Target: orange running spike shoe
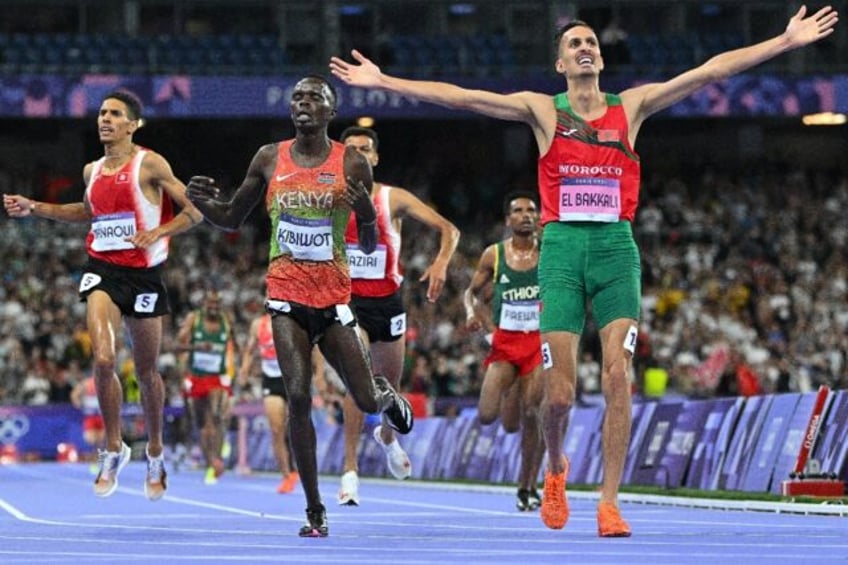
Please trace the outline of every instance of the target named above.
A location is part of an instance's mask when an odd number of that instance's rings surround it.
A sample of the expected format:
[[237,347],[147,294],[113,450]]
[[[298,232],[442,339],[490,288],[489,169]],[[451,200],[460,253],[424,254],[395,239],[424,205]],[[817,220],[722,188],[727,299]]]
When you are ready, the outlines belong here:
[[563,455],[564,472],[557,474],[553,474],[548,471],[545,472],[544,488],[541,507],[541,517],[544,523],[548,528],[555,529],[563,529],[567,522],[569,517],[569,511],[566,490],[566,481],[569,470],[569,460]]
[[282,494],[287,494],[292,492],[295,488],[299,480],[299,474],[295,471],[291,471],[281,482],[277,488],[277,493]]
[[601,502],[598,506],[597,511],[598,533],[600,537],[631,537],[631,530],[628,524],[622,519],[619,508],[614,504],[606,502]]

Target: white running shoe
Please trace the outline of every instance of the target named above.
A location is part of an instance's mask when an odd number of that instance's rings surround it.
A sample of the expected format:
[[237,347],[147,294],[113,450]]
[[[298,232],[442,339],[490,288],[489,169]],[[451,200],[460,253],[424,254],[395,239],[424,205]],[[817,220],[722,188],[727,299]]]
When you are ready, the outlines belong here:
[[129,446],[122,442],[120,452],[110,452],[103,450],[98,450],[98,463],[99,469],[94,484],[94,492],[97,497],[107,497],[113,494],[118,486],[118,476],[120,472],[126,465],[130,461],[132,452]]
[[396,436],[391,443],[385,444],[382,439],[381,434],[382,426],[377,426],[372,433],[375,440],[383,449],[387,458],[387,465],[389,470],[394,477],[399,480],[403,480],[411,477],[411,463],[409,457],[400,444]]
[[147,471],[144,484],[144,492],[149,501],[157,501],[163,497],[167,488],[167,473],[165,469],[164,456],[152,457],[146,451],[147,459]]
[[356,471],[346,471],[341,478],[341,485],[338,494],[338,501],[339,505],[355,506],[359,506],[359,498],[358,494],[359,480]]

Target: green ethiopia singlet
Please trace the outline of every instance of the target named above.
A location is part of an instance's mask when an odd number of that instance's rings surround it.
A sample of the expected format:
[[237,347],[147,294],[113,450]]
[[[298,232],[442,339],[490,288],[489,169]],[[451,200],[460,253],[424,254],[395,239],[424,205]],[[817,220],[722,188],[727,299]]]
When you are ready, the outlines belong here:
[[[202,310],[197,310],[191,336],[191,343],[194,348],[191,354],[190,365],[190,372],[196,376],[219,376],[227,372],[226,362],[227,358],[227,344],[229,340],[229,327],[225,316],[219,316],[220,324],[220,330],[216,332],[210,332],[205,329],[204,324],[205,315]],[[203,350],[197,348],[197,344],[208,344]]]
[[493,281],[494,289],[492,301],[493,320],[500,330],[529,332],[539,330],[539,287],[536,267],[526,271],[517,271],[507,265],[504,242],[499,242],[496,247],[496,257]]

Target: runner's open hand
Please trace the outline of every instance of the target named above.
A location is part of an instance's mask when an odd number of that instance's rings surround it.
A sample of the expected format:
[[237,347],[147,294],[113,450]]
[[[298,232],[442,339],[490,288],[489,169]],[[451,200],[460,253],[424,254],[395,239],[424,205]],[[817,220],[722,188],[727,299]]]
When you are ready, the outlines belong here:
[[186,196],[194,204],[218,200],[220,194],[220,189],[216,186],[213,178],[205,176],[192,176],[186,187]]
[[379,87],[382,74],[380,68],[356,49],[352,49],[351,55],[359,64],[351,64],[337,57],[331,57],[329,66],[332,74],[348,84],[366,88],[370,88]]
[[351,177],[347,177],[346,187],[341,196],[343,201],[353,210],[357,217],[357,221],[362,221],[368,223],[372,222],[376,217],[376,211],[372,202],[368,188],[364,182],[355,180]]

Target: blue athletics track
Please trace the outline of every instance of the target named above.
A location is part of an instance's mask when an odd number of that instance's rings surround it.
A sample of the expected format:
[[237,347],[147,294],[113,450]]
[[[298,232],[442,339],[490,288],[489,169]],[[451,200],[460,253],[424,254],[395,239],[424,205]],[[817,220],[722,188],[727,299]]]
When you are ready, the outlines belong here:
[[0,564],[85,563],[341,563],[443,564],[454,563],[618,563],[692,563],[751,564],[848,563],[848,507],[774,503],[680,499],[627,494],[622,496],[622,508],[634,531],[632,538],[598,539],[595,518],[596,494],[584,492],[570,494],[571,519],[563,531],[545,529],[537,513],[520,513],[514,509],[513,487],[413,480],[362,479],[360,507],[339,507],[334,500],[339,477],[322,475],[320,487],[328,510],[330,536],[323,539],[301,539],[296,534],[304,519],[304,498],[300,488],[287,495],[275,494],[278,476],[270,473],[241,476],[228,472],[215,486],[204,486],[201,471],[171,472],[168,494],[160,502],[148,502],[142,493],[144,463],[134,460],[122,471],[119,488],[111,498],[99,499],[92,494],[92,476],[88,464],[41,463],[0,465]]

